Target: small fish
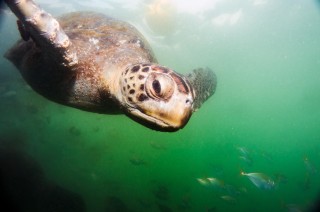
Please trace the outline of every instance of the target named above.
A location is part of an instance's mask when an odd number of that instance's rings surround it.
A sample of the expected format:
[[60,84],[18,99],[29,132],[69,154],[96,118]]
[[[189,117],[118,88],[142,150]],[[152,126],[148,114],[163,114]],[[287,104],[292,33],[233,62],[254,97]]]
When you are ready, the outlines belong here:
[[288,179],[285,175],[280,173],[276,173],[275,175],[274,173],[275,181],[278,183],[286,184],[288,181]]
[[262,151],[262,157],[266,159],[268,162],[273,163],[274,161],[273,156],[269,153],[264,151],[263,153]]
[[302,212],[302,211],[298,205],[294,204],[286,204],[285,207],[288,211],[289,212]]
[[313,175],[317,173],[317,169],[315,167],[310,161],[308,157],[305,157],[304,159],[304,163],[306,168],[308,172],[308,173]]
[[178,203],[178,207],[179,211],[183,211],[190,210],[192,208],[191,203],[191,198],[189,194],[187,194],[183,196],[179,204]]
[[252,166],[253,162],[253,160],[248,156],[239,156],[240,159],[245,162],[248,166]]
[[216,212],[217,210],[217,208],[215,206],[207,209],[206,208],[206,212]]
[[246,176],[249,178],[249,179],[257,188],[265,190],[269,190],[274,189],[276,185],[274,181],[271,178],[266,175],[262,173],[249,173],[241,172],[241,175]]
[[238,189],[232,185],[228,184],[227,183],[224,187],[224,188],[226,192],[227,193],[231,196],[237,196],[241,194],[243,192],[239,189]]
[[6,92],[1,95],[1,97],[6,98],[8,98],[13,97],[17,95],[17,92],[12,90],[10,90]]
[[129,159],[130,163],[136,166],[145,165],[147,164],[145,160],[139,157],[133,156],[135,157],[132,157]]
[[240,187],[239,190],[241,193],[248,193],[248,191],[246,187]]
[[249,157],[249,153],[250,154],[247,148],[245,147],[237,147],[237,149],[239,152],[241,156],[245,156]]
[[160,143],[159,143],[152,141],[151,140],[150,145],[151,147],[158,150],[166,150],[167,149],[166,146]]
[[211,171],[212,169],[211,173],[215,176],[222,177],[224,174],[224,169],[222,167],[214,165],[210,165],[212,166]]
[[306,175],[304,179],[304,180],[301,185],[302,185],[303,190],[309,190],[311,186],[311,182],[310,175],[309,173],[306,173]]
[[201,184],[208,187],[218,188],[220,189],[224,188],[224,183],[223,181],[216,178],[208,177],[210,178],[197,178],[197,181]]
[[252,166],[253,162],[252,158],[251,158],[249,150],[245,147],[236,147],[239,153],[239,157],[242,161],[246,163],[246,165],[251,166]]
[[71,126],[68,131],[70,131],[68,132],[74,136],[78,136],[82,134],[81,133],[80,129],[76,128],[78,127],[72,126]]
[[227,203],[228,201],[228,203],[233,205],[237,203],[237,202],[236,198],[233,197],[228,195],[224,195],[220,197],[222,198],[221,199],[225,200]]

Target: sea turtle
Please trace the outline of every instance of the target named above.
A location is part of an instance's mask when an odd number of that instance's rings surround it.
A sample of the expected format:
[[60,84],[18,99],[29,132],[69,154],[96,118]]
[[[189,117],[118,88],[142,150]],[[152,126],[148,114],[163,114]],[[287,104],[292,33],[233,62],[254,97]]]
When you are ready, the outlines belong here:
[[58,19],[53,18],[50,14],[41,9],[33,0],[4,0],[18,19],[18,26],[22,39],[17,42],[5,55],[20,71],[23,77],[30,86],[41,95],[55,102],[88,111],[111,114],[124,113],[136,121],[150,128],[162,131],[175,131],[184,127],[193,112],[216,91],[216,75],[208,68],[199,68],[194,70],[186,76],[181,75],[166,67],[159,65],[148,43],[140,33],[130,24],[106,16],[102,14],[90,12],[76,12],[67,14]]

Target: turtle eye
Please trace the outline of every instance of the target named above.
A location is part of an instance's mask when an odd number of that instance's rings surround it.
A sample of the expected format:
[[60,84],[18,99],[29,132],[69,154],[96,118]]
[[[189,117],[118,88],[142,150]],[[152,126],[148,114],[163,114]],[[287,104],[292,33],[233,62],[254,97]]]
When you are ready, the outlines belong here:
[[152,83],[153,91],[154,89],[155,93],[160,94],[161,92],[161,85],[159,81],[158,80],[154,80]]
[[146,82],[146,91],[148,96],[154,99],[161,99],[166,101],[166,100],[170,99],[173,93],[175,86],[174,81],[168,76],[164,74],[158,73],[153,73],[149,75]]

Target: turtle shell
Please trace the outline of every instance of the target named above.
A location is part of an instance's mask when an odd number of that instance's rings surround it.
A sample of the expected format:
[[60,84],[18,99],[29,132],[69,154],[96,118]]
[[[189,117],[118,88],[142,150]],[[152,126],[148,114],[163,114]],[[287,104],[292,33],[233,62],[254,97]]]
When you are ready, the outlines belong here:
[[6,53],[6,57],[16,65],[25,79],[32,88],[45,97],[59,103],[90,111],[106,113],[120,112],[119,107],[119,102],[115,101],[113,88],[114,82],[118,81],[121,73],[128,66],[132,64],[143,63],[153,63],[157,62],[151,48],[143,36],[131,25],[125,22],[111,18],[102,14],[90,12],[76,12],[64,15],[58,19],[60,26],[69,38],[72,44],[71,48],[76,54],[78,58],[78,64],[73,66],[64,65],[61,60],[55,58],[59,52],[51,47],[43,48],[36,38],[31,39],[27,41],[21,40]]

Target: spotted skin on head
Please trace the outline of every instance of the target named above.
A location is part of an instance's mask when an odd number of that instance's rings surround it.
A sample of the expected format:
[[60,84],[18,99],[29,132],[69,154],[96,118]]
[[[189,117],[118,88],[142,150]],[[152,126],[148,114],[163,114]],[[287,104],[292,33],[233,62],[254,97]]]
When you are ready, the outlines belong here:
[[188,80],[184,77],[179,75],[172,70],[157,64],[137,64],[127,68],[122,74],[121,84],[122,94],[125,103],[129,113],[135,116],[141,117],[140,116],[155,124],[160,125],[164,128],[180,128],[184,126],[189,119],[192,112],[192,105],[194,97],[193,95],[193,91]]

